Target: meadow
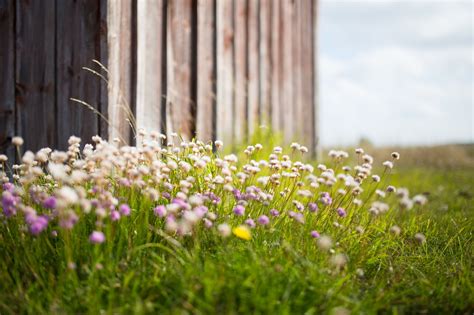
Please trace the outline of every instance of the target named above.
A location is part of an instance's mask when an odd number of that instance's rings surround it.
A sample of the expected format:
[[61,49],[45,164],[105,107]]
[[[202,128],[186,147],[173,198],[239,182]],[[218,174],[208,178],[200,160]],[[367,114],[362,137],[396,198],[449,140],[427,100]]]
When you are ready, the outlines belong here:
[[[81,139],[71,137],[67,153],[47,149],[22,153],[22,164],[11,167],[5,156],[0,156],[3,170],[0,240],[0,314],[59,314],[69,313],[100,314],[395,314],[471,314],[474,310],[473,283],[473,212],[474,174],[472,147],[462,148],[455,152],[440,150],[447,158],[434,157],[428,152],[406,152],[414,158],[403,163],[404,149],[397,152],[373,149],[374,153],[351,149],[325,152],[323,160],[313,162],[305,147],[296,143],[282,147],[269,135],[257,137],[231,154],[222,143],[185,142],[178,138],[140,131],[140,147],[119,147],[117,142],[109,143],[98,137],[81,149]],[[20,153],[22,139],[14,138]],[[448,162],[435,165],[431,160]],[[12,171],[13,181],[5,174]]]

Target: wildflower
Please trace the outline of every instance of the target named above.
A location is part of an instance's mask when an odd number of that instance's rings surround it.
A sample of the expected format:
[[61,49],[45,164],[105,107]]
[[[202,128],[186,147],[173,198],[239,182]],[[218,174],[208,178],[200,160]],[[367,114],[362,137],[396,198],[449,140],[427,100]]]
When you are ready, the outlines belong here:
[[250,231],[246,226],[242,225],[239,226],[232,229],[233,234],[239,238],[246,240],[250,240],[251,239],[251,235]]
[[204,215],[208,212],[208,208],[205,206],[199,206],[193,209],[193,210],[195,214],[198,218],[200,218],[204,217]]
[[345,217],[347,215],[345,209],[344,209],[341,207],[340,206],[337,210],[337,214],[341,217]]
[[393,162],[389,161],[384,161],[382,165],[389,169],[392,169],[393,167]]
[[261,225],[268,225],[270,221],[268,217],[269,216],[263,215],[262,215],[258,218],[257,222]]
[[420,205],[424,205],[426,204],[428,200],[427,200],[426,196],[422,195],[417,195],[415,196],[414,196],[412,200],[415,204]]
[[60,200],[63,205],[73,204],[77,202],[79,198],[76,191],[72,188],[67,186],[63,186],[58,192],[57,195],[59,200]]
[[310,234],[311,236],[311,237],[315,238],[319,238],[320,236],[320,235],[317,231],[313,230],[313,232],[312,230]]
[[226,237],[230,236],[231,232],[231,229],[229,225],[225,223],[218,225],[217,230],[218,228],[218,231],[222,237]]
[[391,233],[397,236],[400,235],[401,231],[400,227],[395,225],[391,227],[390,230]]
[[312,212],[316,212],[318,209],[318,207],[316,203],[309,203],[308,206],[309,211]]
[[19,147],[23,145],[24,141],[22,137],[16,136],[14,137],[13,137],[11,141],[14,146]]
[[17,197],[13,195],[10,191],[6,190],[2,193],[2,206],[4,215],[8,218],[16,214],[17,209],[16,208],[17,204],[19,201]]
[[121,214],[125,216],[129,216],[131,212],[131,210],[128,204],[121,204],[119,207],[120,214]]
[[166,216],[167,212],[167,210],[165,206],[161,205],[160,205],[154,208],[154,214],[159,217],[161,218],[165,216]]
[[51,196],[47,198],[43,201],[43,206],[47,209],[55,209],[56,207],[57,201],[55,197]]
[[396,188],[394,186],[390,185],[389,185],[386,190],[388,193],[392,193],[396,192]]
[[393,159],[398,160],[400,158],[400,154],[397,152],[392,152],[391,155]]
[[254,220],[250,218],[245,220],[245,224],[249,226],[250,228],[254,228],[256,225]]
[[201,197],[196,195],[190,196],[188,200],[190,205],[195,206],[201,206],[203,203],[203,201]]
[[38,216],[31,221],[33,222],[30,222],[29,230],[31,234],[36,236],[40,234],[46,228],[48,224],[48,218],[45,216]]
[[332,239],[328,236],[323,235],[318,238],[317,244],[319,248],[326,251],[330,249],[331,248],[333,244]]
[[291,142],[290,148],[294,150],[299,150],[300,148],[300,144],[293,142],[292,144]]
[[359,155],[362,154],[364,154],[364,150],[361,148],[357,148],[356,150],[355,148],[355,153]]
[[66,212],[65,212],[61,218],[59,222],[60,227],[64,228],[65,229],[72,229],[76,223],[77,223],[79,218],[78,217],[74,211],[70,210]]
[[374,182],[380,182],[380,176],[376,175],[373,175],[372,178]]
[[410,210],[413,206],[413,201],[408,198],[402,198],[400,201],[400,207],[403,209]]
[[270,211],[270,215],[272,215],[274,217],[280,216],[278,215],[280,214],[278,210],[274,209],[271,209]]
[[330,196],[328,192],[323,192],[320,199],[323,204],[327,206],[328,205],[332,204],[332,198]]
[[223,142],[219,140],[216,140],[214,143],[217,149],[221,148],[223,146]]
[[356,274],[359,278],[363,278],[365,274],[363,269],[359,268],[356,269]]
[[113,210],[110,215],[112,221],[117,221],[119,220],[121,216],[119,211]]
[[240,216],[244,215],[245,211],[245,208],[241,205],[236,205],[233,210],[234,214],[238,216]]
[[426,242],[426,238],[424,234],[420,233],[416,233],[414,237],[415,239],[418,243],[423,244]]
[[171,214],[167,216],[166,220],[165,229],[169,232],[173,232],[173,233],[177,231],[178,229],[178,224],[175,219],[173,215]]
[[105,236],[103,232],[97,231],[93,231],[90,236],[89,239],[89,241],[93,244],[100,244],[104,242],[105,242]]
[[330,262],[336,269],[340,270],[344,268],[347,263],[347,256],[343,254],[337,254],[333,256],[332,256],[330,260]]

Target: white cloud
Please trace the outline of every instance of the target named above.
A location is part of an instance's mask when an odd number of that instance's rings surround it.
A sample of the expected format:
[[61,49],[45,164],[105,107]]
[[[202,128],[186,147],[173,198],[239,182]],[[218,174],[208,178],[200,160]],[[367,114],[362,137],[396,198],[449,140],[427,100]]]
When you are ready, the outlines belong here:
[[368,137],[378,144],[404,144],[435,143],[457,141],[473,141],[473,81],[472,10],[471,3],[459,2],[448,6],[446,2],[406,2],[400,1],[374,2],[322,1],[320,30],[320,84],[321,134],[323,144],[353,144],[362,136]]

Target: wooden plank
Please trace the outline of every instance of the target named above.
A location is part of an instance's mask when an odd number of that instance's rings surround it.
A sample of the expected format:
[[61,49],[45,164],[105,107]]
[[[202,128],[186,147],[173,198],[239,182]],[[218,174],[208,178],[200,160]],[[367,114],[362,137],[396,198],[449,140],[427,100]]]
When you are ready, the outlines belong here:
[[313,50],[312,54],[313,60],[313,81],[313,123],[313,139],[312,152],[313,156],[318,157],[322,156],[321,148],[319,138],[319,116],[318,105],[319,107],[318,94],[319,94],[318,89],[318,49],[318,10],[319,0],[314,0],[311,2],[312,6],[312,28],[311,26],[313,40],[312,44]]
[[15,84],[14,63],[15,59],[14,22],[15,13],[14,0],[0,0],[0,41],[2,44],[0,51],[0,125],[0,154],[6,154],[13,163],[14,154],[14,150],[11,144],[11,139],[15,134]]
[[109,122],[108,131],[109,139],[119,138],[128,143],[131,135],[130,124],[132,120],[130,116],[133,91],[132,86],[134,80],[133,75],[132,47],[133,35],[133,10],[134,0],[122,0],[120,1],[109,1],[107,9],[108,33],[108,47],[109,51],[108,64],[109,73],[108,108],[108,116]]
[[162,118],[161,115],[162,95],[164,94],[162,78],[163,70],[163,30],[164,0],[142,0],[137,2],[137,24],[137,95],[136,110],[137,128],[143,128],[147,131],[161,131]]
[[271,26],[271,59],[272,63],[271,70],[271,83],[272,88],[271,93],[271,126],[273,131],[280,132],[282,127],[282,123],[281,118],[282,114],[280,113],[282,100],[281,99],[282,66],[282,40],[281,35],[282,33],[281,0],[272,1]]
[[259,42],[260,38],[259,25],[259,0],[249,0],[248,17],[248,112],[247,110],[248,133],[249,137],[253,135],[259,124],[260,100],[260,93],[259,88],[260,74]]
[[24,146],[30,150],[36,150],[47,146],[56,147],[55,96],[55,30],[56,0],[45,0],[43,1],[16,1],[16,102],[18,134],[24,137]]
[[[108,33],[107,16],[108,0],[100,0],[100,22],[99,26],[100,30],[100,57],[98,61],[102,63],[106,68],[108,65]],[[104,117],[108,117],[108,87],[105,82],[101,82],[100,87],[100,104],[99,109],[101,113]],[[108,139],[108,123],[103,119],[99,119],[99,133],[104,139]],[[99,67],[94,68],[102,71],[100,72],[108,77],[107,73],[103,70],[101,70],[99,65]]]
[[314,87],[313,76],[314,68],[313,61],[314,57],[313,46],[313,31],[312,8],[312,0],[301,1],[300,12],[300,25],[301,57],[300,61],[302,66],[301,71],[301,94],[302,112],[308,113],[312,113],[312,115],[304,115],[300,118],[303,123],[303,138],[302,138],[305,145],[312,149],[315,141],[314,136],[315,121],[314,120],[314,100],[313,91]]
[[233,5],[232,0],[218,0],[216,3],[216,14],[217,42],[216,46],[217,52],[217,82],[216,121],[216,138],[225,142],[226,146],[232,146],[233,104],[233,90],[234,86],[233,73],[233,51],[234,41],[233,18]]
[[281,41],[280,46],[282,50],[282,74],[279,78],[279,87],[281,87],[281,96],[280,109],[282,128],[284,135],[284,139],[287,143],[293,140],[294,132],[294,116],[295,112],[293,96],[293,61],[292,40],[293,36],[292,29],[292,24],[294,9],[292,0],[282,0],[282,31],[280,41]]
[[213,139],[214,132],[215,104],[215,44],[214,40],[215,30],[215,0],[198,0],[197,7],[198,20],[197,25],[197,105],[196,131],[197,139],[204,141],[209,141]]
[[234,120],[233,141],[240,144],[244,142],[247,134],[246,127],[247,129],[247,63],[248,59],[247,42],[247,0],[236,0],[234,3],[234,63],[235,67],[234,72],[235,81],[234,102]]
[[167,53],[167,133],[178,132],[184,139],[191,139],[193,132],[192,104],[191,91],[191,57],[191,24],[192,2],[188,0],[175,0],[168,3]]
[[84,141],[91,142],[91,138],[99,132],[98,127],[100,117],[90,109],[77,103],[70,101],[71,97],[85,101],[98,111],[100,104],[100,91],[101,79],[93,74],[85,71],[82,67],[98,68],[92,64],[92,59],[100,59],[100,2],[92,0],[83,0],[79,1],[57,1],[57,44],[56,48],[57,116],[57,142],[59,149],[68,149],[68,138],[73,135],[82,137]]
[[260,106],[260,124],[269,125],[271,122],[271,117],[272,83],[272,36],[271,32],[272,28],[272,21],[271,17],[272,9],[272,0],[260,0],[259,17],[260,36],[259,41],[259,48],[260,60],[259,69],[260,75],[259,84]]
[[[303,68],[302,59],[302,55],[303,51],[302,46],[302,32],[304,28],[302,24],[301,15],[302,3],[307,0],[304,0],[294,2],[293,7],[293,13],[291,29],[292,63],[291,71],[293,78],[292,103],[294,110],[293,120],[294,122],[293,127],[294,139],[306,145],[309,145],[305,141],[303,132],[305,117],[309,115],[303,109],[302,84],[302,72]],[[305,28],[309,28],[307,24]]]

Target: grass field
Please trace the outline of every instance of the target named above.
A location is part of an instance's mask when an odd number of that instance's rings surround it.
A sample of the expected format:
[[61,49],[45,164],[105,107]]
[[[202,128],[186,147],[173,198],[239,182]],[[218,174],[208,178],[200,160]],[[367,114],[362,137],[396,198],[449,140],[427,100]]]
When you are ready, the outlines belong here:
[[[315,189],[314,195],[328,189],[335,203],[325,206],[316,197],[319,211],[309,214],[305,202],[304,220],[289,214],[293,200],[304,200],[295,193],[296,181],[282,178],[282,184],[272,190],[277,195],[286,188],[293,189],[283,198],[275,198],[269,203],[253,201],[244,204],[248,215],[256,221],[271,208],[279,208],[281,215],[271,219],[269,224],[262,224],[227,237],[222,228],[215,228],[218,223],[227,222],[232,228],[243,224],[244,218],[233,214],[235,200],[223,190],[214,189],[222,199],[220,203],[207,206],[218,215],[212,228],[203,227],[200,220],[188,234],[174,231],[152,209],[158,204],[169,202],[161,195],[158,199],[148,198],[144,189],[114,186],[114,195],[131,206],[132,212],[116,221],[92,213],[82,214],[81,206],[74,205],[79,218],[73,229],[61,229],[58,222],[51,220],[45,230],[35,236],[28,232],[28,221],[21,215],[2,218],[3,224],[0,228],[0,314],[84,313],[227,314],[361,314],[387,313],[392,314],[470,314],[474,311],[473,280],[473,219],[474,169],[468,164],[442,166],[403,164],[399,169],[396,162],[390,176],[382,176],[381,183],[408,188],[412,195],[423,194],[429,201],[423,205],[416,205],[410,210],[401,210],[396,196],[388,195],[384,200],[390,208],[381,215],[373,216],[368,212],[377,184],[368,183],[360,198],[363,202],[360,208],[336,194],[337,186]],[[202,191],[207,184],[199,170],[191,170],[198,183],[190,189]],[[51,193],[58,189],[40,174],[34,181]],[[105,242],[91,242],[90,232],[97,229],[104,231]],[[39,213],[45,210],[35,202],[32,192],[30,197],[22,196],[23,203],[31,205]],[[169,182],[178,182],[186,177],[177,170],[169,173]],[[344,207],[348,216],[334,214],[336,204]],[[212,159],[204,169],[215,175],[217,171]],[[331,238],[331,245],[321,241],[324,234]],[[373,173],[385,173],[384,169],[376,166]],[[257,180],[250,178],[241,190]],[[311,235],[313,229],[322,235],[318,238]],[[118,184],[112,177],[105,185]],[[84,181],[81,186],[91,189],[88,182]],[[266,158],[269,152],[259,153]],[[373,165],[382,165],[380,160]]]

